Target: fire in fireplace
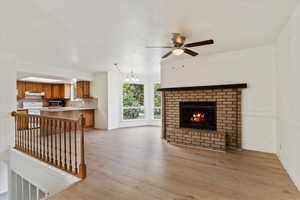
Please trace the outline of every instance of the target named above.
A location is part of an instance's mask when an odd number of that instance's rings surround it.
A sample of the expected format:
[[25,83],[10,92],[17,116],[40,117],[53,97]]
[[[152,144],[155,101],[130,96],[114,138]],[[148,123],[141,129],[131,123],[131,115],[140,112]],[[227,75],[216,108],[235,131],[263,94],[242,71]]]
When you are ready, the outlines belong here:
[[191,128],[207,130],[216,130],[216,102],[180,102],[180,127],[183,128]]

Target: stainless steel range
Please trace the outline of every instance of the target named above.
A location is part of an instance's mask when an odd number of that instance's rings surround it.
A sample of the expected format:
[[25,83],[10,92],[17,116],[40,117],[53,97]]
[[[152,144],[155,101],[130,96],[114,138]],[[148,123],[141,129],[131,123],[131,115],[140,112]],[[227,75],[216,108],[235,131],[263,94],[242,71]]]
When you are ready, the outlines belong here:
[[29,102],[23,102],[23,107],[24,109],[28,109],[28,114],[35,115],[40,115],[40,112],[43,107],[43,102],[41,101],[35,101],[37,102],[31,101],[32,102],[27,101]]
[[28,114],[35,115],[40,115],[40,112],[43,107],[43,100],[42,98],[45,94],[42,92],[32,92],[26,91],[25,94],[25,101],[23,103],[23,108],[28,110]]

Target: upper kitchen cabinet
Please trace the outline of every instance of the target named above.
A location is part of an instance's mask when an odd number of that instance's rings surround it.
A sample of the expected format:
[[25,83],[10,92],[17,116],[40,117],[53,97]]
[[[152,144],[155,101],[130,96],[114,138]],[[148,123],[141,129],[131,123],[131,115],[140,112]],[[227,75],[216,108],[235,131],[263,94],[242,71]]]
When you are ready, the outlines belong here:
[[20,99],[25,97],[25,90],[26,92],[25,86],[25,82],[21,81],[17,81],[17,85],[16,83],[17,87],[17,92],[18,90],[17,94],[17,98]]
[[42,89],[42,85],[41,83],[31,82],[25,82],[25,91],[34,92],[43,92]]
[[53,84],[52,87],[52,98],[57,99],[61,98],[62,84]]
[[77,98],[88,98],[92,97],[90,95],[90,81],[78,81],[77,84]]
[[45,93],[43,97],[43,98],[48,99],[70,99],[71,97],[71,85],[69,84],[57,84],[43,83],[31,82],[17,81],[17,89],[18,91],[17,98],[20,99],[25,97],[25,93],[26,91],[31,92],[43,92]]
[[42,86],[43,89],[42,89],[45,94],[44,97],[46,99],[51,99],[52,97],[52,85],[51,84],[43,83]]
[[64,84],[64,98],[66,99],[70,99],[71,97],[71,84]]
[[67,99],[71,98],[71,85],[69,84],[53,84],[52,87],[52,98],[57,99]]

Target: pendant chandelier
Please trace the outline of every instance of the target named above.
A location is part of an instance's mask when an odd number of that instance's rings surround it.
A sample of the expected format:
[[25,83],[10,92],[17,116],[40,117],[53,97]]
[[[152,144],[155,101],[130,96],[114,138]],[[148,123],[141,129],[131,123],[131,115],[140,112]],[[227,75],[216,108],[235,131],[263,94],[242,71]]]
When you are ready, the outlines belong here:
[[139,82],[139,79],[136,74],[133,73],[133,70],[131,70],[130,74],[126,76],[126,77],[125,81],[130,82]]

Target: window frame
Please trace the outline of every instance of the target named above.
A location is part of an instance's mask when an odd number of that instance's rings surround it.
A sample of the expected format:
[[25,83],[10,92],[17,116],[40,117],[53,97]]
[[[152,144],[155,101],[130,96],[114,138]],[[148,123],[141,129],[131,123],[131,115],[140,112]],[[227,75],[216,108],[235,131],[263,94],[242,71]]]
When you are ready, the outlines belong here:
[[[145,83],[143,82],[130,82],[132,81],[128,82],[124,81],[123,83],[122,81],[121,88],[121,107],[120,105],[121,109],[121,121],[123,122],[140,121],[145,121],[146,119],[146,110],[147,110],[145,106]],[[143,108],[144,114],[144,118],[142,119],[124,119],[124,114],[123,116],[124,112],[123,113],[124,109],[124,97],[123,93],[124,95],[123,88],[124,84],[130,84],[143,85],[144,102],[142,103],[144,103]],[[137,107],[135,108],[140,108],[138,107]]]

